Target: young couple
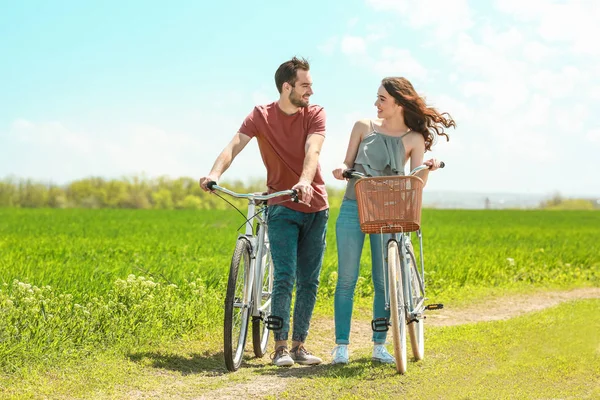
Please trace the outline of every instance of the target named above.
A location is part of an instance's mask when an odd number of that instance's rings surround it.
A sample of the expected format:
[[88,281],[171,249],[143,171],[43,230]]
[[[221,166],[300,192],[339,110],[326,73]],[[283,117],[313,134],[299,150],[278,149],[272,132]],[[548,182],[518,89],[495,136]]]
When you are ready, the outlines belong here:
[[[199,184],[205,191],[209,181],[218,181],[234,159],[253,137],[257,138],[260,152],[267,171],[267,185],[269,192],[297,189],[301,203],[288,202],[270,206],[268,214],[269,237],[274,268],[271,315],[282,318],[283,326],[274,332],[275,350],[272,356],[273,364],[280,366],[290,366],[295,363],[309,365],[321,364],[322,359],[308,352],[305,346],[316,298],[324,250],[329,209],[326,190],[318,159],[325,137],[326,116],[323,107],[309,104],[310,97],[313,93],[309,62],[295,57],[280,65],[275,74],[275,84],[280,95],[278,100],[264,106],[256,106],[243,122],[239,130],[217,158],[209,174],[200,179]],[[342,170],[350,168],[376,176],[403,175],[406,162],[410,159],[411,168],[422,164],[425,151],[430,150],[436,136],[447,136],[443,129],[456,125],[450,116],[427,106],[407,79],[396,77],[383,79],[377,93],[377,119],[356,121],[352,131],[344,163],[332,171],[334,177],[343,181]],[[338,281],[335,294],[335,318],[336,346],[333,352],[333,363],[349,363],[348,348],[354,291],[357,280],[364,235],[360,230],[354,188],[355,180],[349,180],[336,226],[338,253]],[[374,318],[390,317],[384,306],[384,291],[378,235],[371,235],[373,281],[375,289],[373,309]],[[390,363],[395,360],[385,349],[386,332],[373,332],[373,360]],[[293,318],[292,345],[288,351],[291,302],[294,284],[296,284],[296,299]],[[422,172],[421,178],[426,181],[429,172],[439,168],[438,160],[432,159],[424,162],[431,168]]]

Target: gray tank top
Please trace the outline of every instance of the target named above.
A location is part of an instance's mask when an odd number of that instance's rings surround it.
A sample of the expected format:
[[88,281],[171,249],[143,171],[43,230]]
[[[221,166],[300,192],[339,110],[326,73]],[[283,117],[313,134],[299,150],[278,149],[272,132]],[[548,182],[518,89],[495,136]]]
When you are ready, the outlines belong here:
[[[372,121],[370,121],[371,130],[360,143],[353,167],[356,171],[373,176],[381,176],[404,175],[405,151],[402,138],[411,132],[410,130],[402,136],[398,137],[392,136],[377,132]],[[358,178],[353,178],[348,181],[344,198],[352,200],[356,200],[356,196],[354,187]]]

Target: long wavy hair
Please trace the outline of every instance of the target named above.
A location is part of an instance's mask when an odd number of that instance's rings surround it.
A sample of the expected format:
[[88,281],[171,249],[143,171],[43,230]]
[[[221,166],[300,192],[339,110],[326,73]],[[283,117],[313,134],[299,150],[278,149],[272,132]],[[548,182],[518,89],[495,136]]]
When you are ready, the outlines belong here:
[[431,150],[431,148],[439,136],[445,136],[447,141],[449,141],[449,135],[445,132],[444,128],[456,127],[456,123],[447,112],[440,113],[434,108],[427,105],[424,98],[418,95],[410,81],[403,77],[387,77],[382,80],[382,85],[385,89],[395,100],[395,103],[403,107],[404,122],[408,128],[415,132],[422,134],[425,140],[425,147],[426,151]]

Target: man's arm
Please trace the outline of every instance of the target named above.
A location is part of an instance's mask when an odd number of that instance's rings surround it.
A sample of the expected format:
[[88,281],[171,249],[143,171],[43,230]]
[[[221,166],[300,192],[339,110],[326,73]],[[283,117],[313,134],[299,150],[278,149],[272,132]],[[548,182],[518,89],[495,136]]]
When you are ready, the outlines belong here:
[[301,194],[302,201],[307,204],[309,204],[312,198],[313,190],[311,185],[317,170],[319,157],[323,143],[325,138],[323,134],[319,133],[316,133],[308,135],[305,146],[305,155],[302,173],[298,182],[292,189],[298,189]]
[[248,143],[252,138],[242,133],[238,132],[220,154],[215,161],[211,170],[207,176],[201,178],[199,182],[202,189],[209,192],[209,190],[206,186],[207,182],[213,181],[217,182],[223,173],[228,169],[232,162]]

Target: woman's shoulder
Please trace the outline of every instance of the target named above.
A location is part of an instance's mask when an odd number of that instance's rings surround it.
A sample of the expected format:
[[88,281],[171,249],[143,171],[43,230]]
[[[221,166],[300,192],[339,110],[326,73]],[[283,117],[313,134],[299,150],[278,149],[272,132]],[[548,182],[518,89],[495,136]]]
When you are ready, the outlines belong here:
[[372,120],[368,119],[361,119],[356,121],[354,125],[353,132],[355,132],[360,133],[361,137],[362,138],[363,138],[373,130]]
[[372,120],[371,120],[367,118],[363,119],[360,119],[355,122],[355,127],[358,127],[370,129],[372,126]]
[[406,150],[410,152],[414,149],[420,151],[422,148],[423,152],[425,148],[425,140],[422,133],[414,131],[410,131],[403,140]]

